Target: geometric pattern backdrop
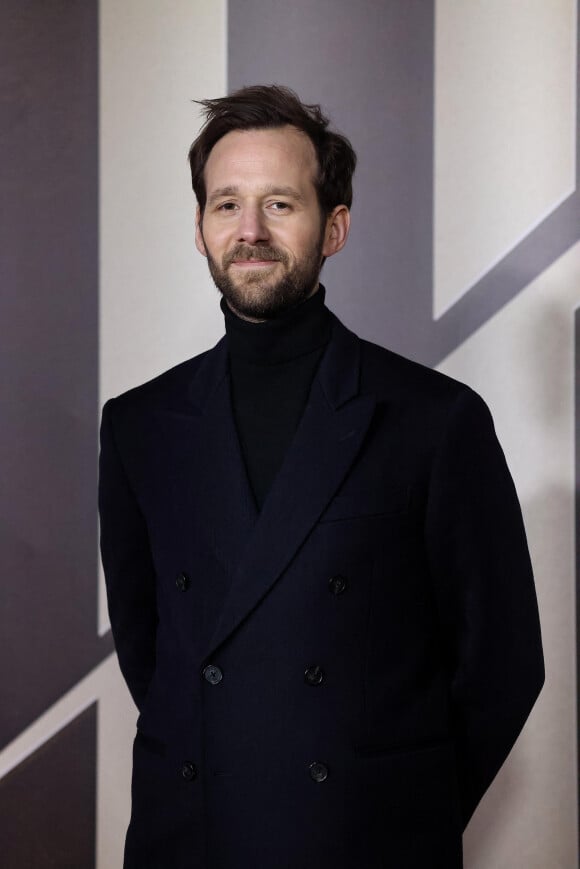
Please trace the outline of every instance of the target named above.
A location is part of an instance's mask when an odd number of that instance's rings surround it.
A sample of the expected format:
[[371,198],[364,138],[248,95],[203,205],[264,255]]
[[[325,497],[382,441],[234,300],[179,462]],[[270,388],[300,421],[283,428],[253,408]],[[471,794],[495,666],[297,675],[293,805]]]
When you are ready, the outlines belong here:
[[575,423],[580,394],[580,221],[578,109],[578,12],[576,0],[490,0],[486,4],[436,0],[292,0],[174,0],[169,7],[151,0],[85,0],[50,4],[40,0],[5,0],[0,9],[1,178],[0,328],[2,429],[0,433],[0,557],[3,606],[0,611],[0,833],[4,866],[119,869],[129,809],[130,748],[136,715],[112,652],[97,552],[96,469],[98,419],[103,400],[212,345],[224,331],[216,293],[193,245],[193,201],[185,156],[200,122],[193,100],[259,81],[289,84],[307,101],[320,102],[359,154],[351,237],[345,251],[324,266],[329,306],[357,333],[471,384],[489,403],[521,499],[537,583],[546,658],[547,684],[512,754],[482,802],[465,835],[465,869],[554,869],[578,866],[576,576],[580,583],[580,555],[576,554],[577,483],[580,475]]

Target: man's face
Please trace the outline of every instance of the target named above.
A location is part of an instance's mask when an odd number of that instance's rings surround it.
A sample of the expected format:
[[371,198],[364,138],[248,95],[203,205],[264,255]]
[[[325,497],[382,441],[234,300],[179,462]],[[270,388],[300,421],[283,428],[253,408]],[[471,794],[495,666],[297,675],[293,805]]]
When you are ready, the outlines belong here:
[[[292,126],[275,129],[230,132],[217,142],[210,154],[205,168],[206,204],[203,216],[198,212],[196,226],[196,246],[207,258],[213,280],[232,309],[244,318],[253,320],[268,319],[296,305],[316,290],[323,256],[330,256],[345,243],[348,226],[348,210],[340,205],[327,219],[321,213],[314,184],[317,167],[315,151],[308,137]],[[335,212],[340,212],[339,223],[347,228],[342,241],[337,245]]]

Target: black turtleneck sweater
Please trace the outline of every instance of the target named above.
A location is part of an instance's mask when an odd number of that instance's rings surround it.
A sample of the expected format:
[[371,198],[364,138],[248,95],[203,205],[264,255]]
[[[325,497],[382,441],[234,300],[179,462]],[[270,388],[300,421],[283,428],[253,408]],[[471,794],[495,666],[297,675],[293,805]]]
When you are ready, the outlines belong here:
[[321,284],[315,293],[295,308],[279,317],[259,323],[247,322],[232,312],[225,300],[220,301],[224,315],[228,347],[233,411],[248,476],[258,509],[261,508],[301,418],[315,372],[331,334],[331,314],[324,304],[325,290]]

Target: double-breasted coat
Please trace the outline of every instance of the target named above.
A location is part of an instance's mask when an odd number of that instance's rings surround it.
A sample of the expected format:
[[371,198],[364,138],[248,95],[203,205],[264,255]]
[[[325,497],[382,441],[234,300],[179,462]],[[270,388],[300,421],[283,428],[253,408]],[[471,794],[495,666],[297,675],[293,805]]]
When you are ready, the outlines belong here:
[[461,866],[461,831],[510,750],[543,683],[543,664],[535,590],[519,503],[486,403],[466,385],[356,337],[333,316],[332,336],[317,371],[301,421],[261,512],[257,512],[240,450],[230,396],[227,341],[107,403],[102,415],[100,470],[101,541],[111,623],[120,665],[139,712],[133,757],[132,814],[125,849],[125,869],[454,869]]

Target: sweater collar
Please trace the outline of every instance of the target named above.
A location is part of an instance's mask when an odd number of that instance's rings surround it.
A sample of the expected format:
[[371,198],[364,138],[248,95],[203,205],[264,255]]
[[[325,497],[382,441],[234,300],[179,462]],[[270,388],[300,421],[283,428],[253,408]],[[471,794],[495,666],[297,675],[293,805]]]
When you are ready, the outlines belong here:
[[329,341],[331,330],[331,313],[325,305],[325,287],[320,283],[318,290],[311,296],[296,307],[273,319],[258,323],[252,323],[241,318],[230,309],[223,297],[220,302],[221,309],[224,314],[228,349],[231,356],[258,364],[271,365],[289,361],[325,345]]

